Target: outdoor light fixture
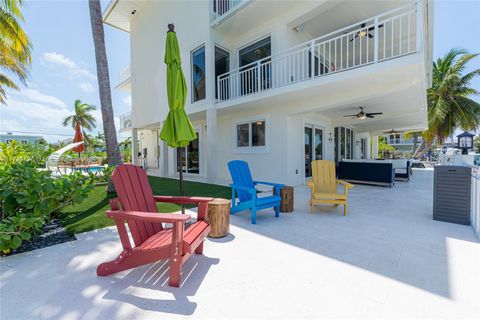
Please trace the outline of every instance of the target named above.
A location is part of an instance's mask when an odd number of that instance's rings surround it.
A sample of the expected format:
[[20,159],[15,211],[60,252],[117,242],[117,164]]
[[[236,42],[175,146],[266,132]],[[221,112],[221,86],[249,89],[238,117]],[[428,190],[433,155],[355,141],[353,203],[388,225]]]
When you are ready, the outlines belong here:
[[447,147],[444,145],[442,149],[442,153],[445,154],[446,154],[447,150]]
[[329,132],[329,140],[328,138],[329,142],[331,142],[333,141],[332,135],[332,132]]
[[464,155],[468,155],[468,151],[469,149],[473,149],[473,139],[474,135],[465,131],[465,132],[457,136],[458,140],[457,148],[462,149],[462,154]]

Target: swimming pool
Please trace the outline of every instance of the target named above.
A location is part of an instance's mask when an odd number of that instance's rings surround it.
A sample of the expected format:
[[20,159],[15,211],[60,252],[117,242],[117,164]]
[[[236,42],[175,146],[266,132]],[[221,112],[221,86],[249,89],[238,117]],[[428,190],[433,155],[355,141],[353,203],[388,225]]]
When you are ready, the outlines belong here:
[[104,167],[102,166],[91,166],[89,167],[77,167],[73,169],[75,170],[82,171],[92,173],[98,173],[103,171],[104,169]]

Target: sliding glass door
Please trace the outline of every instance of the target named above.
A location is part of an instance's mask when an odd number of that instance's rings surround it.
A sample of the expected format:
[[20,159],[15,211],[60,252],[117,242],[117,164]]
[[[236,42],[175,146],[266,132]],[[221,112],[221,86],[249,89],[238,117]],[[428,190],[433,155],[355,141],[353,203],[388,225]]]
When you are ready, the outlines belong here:
[[180,149],[181,157],[181,167],[183,172],[193,174],[200,174],[200,143],[199,145],[200,132],[196,130],[197,138],[190,142],[188,146]]
[[353,159],[354,156],[353,151],[354,134],[353,130],[348,128],[342,127],[337,127],[334,129],[335,143],[335,162],[337,163],[343,159]]
[[311,125],[306,125],[304,128],[304,148],[305,170],[305,177],[312,177],[311,166],[311,162],[314,160],[323,160],[323,150],[324,142],[323,140],[324,136],[324,132],[322,128]]

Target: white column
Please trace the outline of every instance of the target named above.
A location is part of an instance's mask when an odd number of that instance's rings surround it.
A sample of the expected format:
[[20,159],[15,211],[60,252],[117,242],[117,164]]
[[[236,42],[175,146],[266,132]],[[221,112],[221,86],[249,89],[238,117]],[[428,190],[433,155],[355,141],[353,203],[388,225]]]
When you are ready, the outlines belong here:
[[138,144],[138,129],[136,128],[132,128],[132,133],[131,137],[132,141],[132,164],[135,165],[140,165],[139,161],[138,160],[138,149],[139,151]]
[[215,183],[217,178],[217,156],[216,152],[217,140],[217,111],[213,105],[206,111],[206,121],[207,125],[206,132],[206,148],[207,158],[206,156],[207,164],[207,182],[211,183]]
[[416,4],[416,52],[419,52],[423,50],[422,45],[424,40],[423,35],[423,29],[424,25],[423,20],[423,1],[418,1]]
[[[169,163],[168,159],[169,157],[168,146],[159,136],[159,142],[160,162],[160,166],[159,171],[161,176],[165,177],[169,176],[169,169],[168,167]],[[163,127],[163,123],[161,122],[160,121],[160,126],[159,134],[160,136],[161,131]]]
[[371,155],[371,159],[377,159],[378,157],[378,136],[372,136],[372,142]]
[[372,140],[370,136],[366,138],[366,153],[365,158],[367,159],[371,159],[371,142]]

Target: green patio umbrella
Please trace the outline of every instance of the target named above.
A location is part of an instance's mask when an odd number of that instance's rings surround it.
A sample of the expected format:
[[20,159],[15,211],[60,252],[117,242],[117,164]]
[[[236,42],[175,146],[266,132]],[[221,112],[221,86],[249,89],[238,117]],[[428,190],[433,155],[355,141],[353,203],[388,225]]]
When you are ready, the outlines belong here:
[[177,148],[177,167],[179,168],[180,182],[180,195],[184,195],[183,184],[183,169],[181,166],[181,148],[188,146],[189,142],[197,138],[196,133],[184,109],[187,95],[187,90],[185,78],[181,66],[180,52],[176,35],[174,31],[174,26],[171,22],[168,26],[164,61],[167,66],[167,71],[166,76],[169,111],[160,135],[160,138],[173,148]]

